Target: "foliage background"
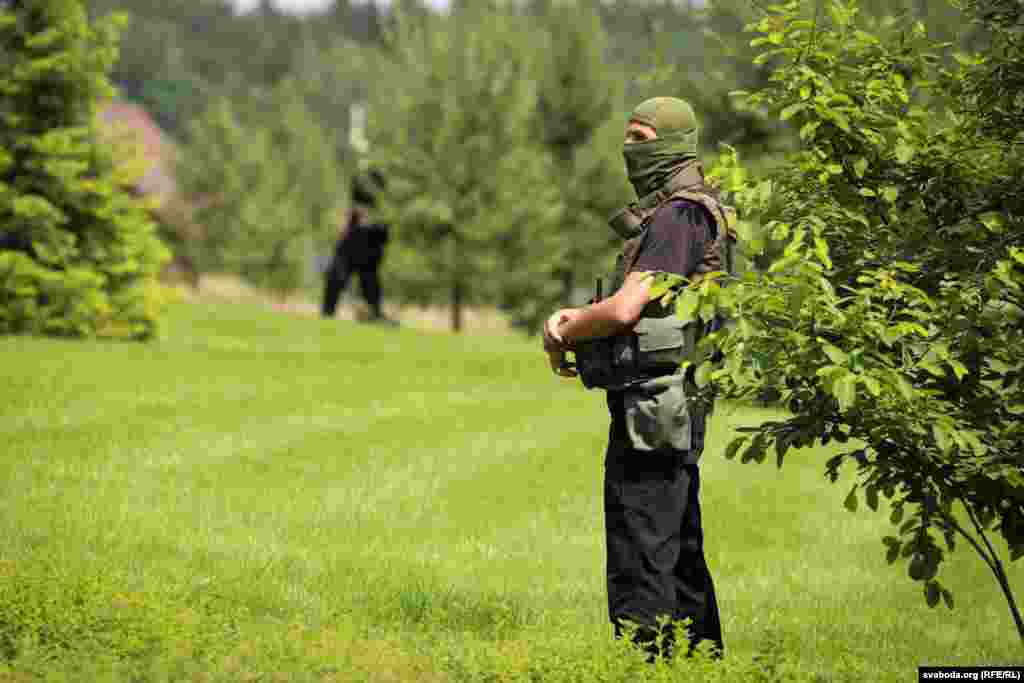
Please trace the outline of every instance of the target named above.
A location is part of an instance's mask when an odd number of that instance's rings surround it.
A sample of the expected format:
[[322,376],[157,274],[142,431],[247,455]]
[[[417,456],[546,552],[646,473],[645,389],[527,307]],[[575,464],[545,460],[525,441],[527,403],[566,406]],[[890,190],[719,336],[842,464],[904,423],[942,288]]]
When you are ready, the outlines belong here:
[[[609,268],[614,241],[606,217],[633,196],[624,178],[619,146],[625,115],[638,101],[656,94],[675,94],[692,100],[703,123],[702,149],[712,159],[721,141],[736,146],[749,170],[768,169],[797,140],[790,126],[728,96],[734,89],[753,90],[767,83],[771,63],[752,64],[757,52],[742,28],[766,11],[756,3],[720,0],[704,4],[597,0],[454,3],[445,15],[416,0],[390,3],[335,1],[321,12],[297,16],[278,11],[270,1],[239,15],[226,0],[156,3],[140,0],[87,0],[91,15],[100,16],[116,8],[132,16],[113,75],[125,97],[144,103],[184,146],[185,195],[193,196],[223,180],[224,168],[212,168],[202,128],[226,97],[246,140],[260,138],[260,111],[276,111],[273,99],[285,81],[298,91],[318,131],[333,147],[333,164],[326,159],[304,181],[319,189],[333,184],[329,205],[335,208],[347,205],[347,178],[371,161],[350,145],[351,105],[367,103],[375,153],[401,157],[380,131],[402,119],[392,95],[396,82],[410,84],[423,70],[402,68],[413,49],[411,25],[427,22],[433,31],[452,37],[473,33],[500,43],[504,59],[538,87],[519,91],[529,115],[515,117],[514,130],[504,110],[493,110],[501,98],[475,101],[476,135],[498,145],[504,135],[539,143],[528,155],[532,162],[504,168],[500,184],[534,200],[479,203],[471,213],[489,215],[489,225],[459,218],[461,234],[490,245],[492,265],[466,267],[461,259],[442,259],[425,246],[421,207],[446,201],[429,182],[396,196],[387,215],[397,224],[386,264],[386,296],[398,300],[451,306],[454,326],[459,306],[484,301],[498,305],[525,331],[535,330],[543,311],[555,304],[586,301],[594,278]],[[181,246],[204,268],[241,272],[243,260],[264,264],[250,279],[315,290],[320,286],[312,262],[326,260],[332,231],[313,219],[296,241],[307,245],[283,259],[280,246],[259,236],[275,229],[246,223],[246,215],[286,221],[263,210],[266,193],[256,188],[274,184],[275,165],[267,158],[249,160],[252,185],[233,187],[217,217],[210,215],[209,242]],[[981,44],[983,32],[956,20],[956,9],[939,0],[894,3],[867,2],[862,11],[868,30],[885,33],[885,17],[904,15],[934,28],[937,36],[971,47]],[[507,232],[522,231],[517,243],[537,246],[532,252],[508,251],[492,240],[497,226]],[[301,192],[292,200],[305,204],[287,215],[323,215],[324,197],[316,188],[306,201]],[[785,246],[768,240],[769,250],[743,254],[742,263],[764,269]],[[514,20],[502,37],[473,18],[481,11]],[[539,174],[561,178],[545,195],[531,196]],[[260,251],[252,258],[223,261],[227,241],[235,252]],[[497,73],[467,73],[472,78],[497,78]],[[493,175],[494,169],[479,165],[474,172]],[[559,213],[558,229],[547,228]],[[470,278],[473,285],[453,286]]]

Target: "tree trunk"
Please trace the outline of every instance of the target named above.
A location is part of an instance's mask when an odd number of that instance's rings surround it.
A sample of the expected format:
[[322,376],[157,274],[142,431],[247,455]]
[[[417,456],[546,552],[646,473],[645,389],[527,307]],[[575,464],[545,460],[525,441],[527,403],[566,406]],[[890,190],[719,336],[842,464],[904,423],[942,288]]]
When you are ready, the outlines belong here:
[[1017,629],[1022,644],[1024,644],[1024,620],[1017,605],[1007,576],[1001,563],[998,559],[994,558],[994,564],[993,571],[996,575],[998,581],[1006,599]]
[[462,331],[463,288],[461,278],[457,277],[452,284],[451,297],[451,318],[452,330],[457,333]]
[[1003,593],[1016,626],[1020,640],[1024,645],[1024,620],[1016,603],[1008,578],[995,550],[989,542],[983,527],[965,499],[959,498],[960,502],[966,511],[981,541],[985,544],[984,548],[958,524],[954,518],[944,515],[946,523],[968,541],[989,567],[993,573]]

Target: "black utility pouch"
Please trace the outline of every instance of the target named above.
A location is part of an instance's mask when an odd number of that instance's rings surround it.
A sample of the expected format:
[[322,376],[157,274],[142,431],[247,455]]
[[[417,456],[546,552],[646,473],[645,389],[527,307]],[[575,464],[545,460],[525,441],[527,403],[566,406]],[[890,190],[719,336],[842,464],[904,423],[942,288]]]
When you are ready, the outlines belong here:
[[578,343],[575,348],[576,369],[582,382],[587,389],[605,387],[612,384],[616,376],[613,360],[613,348],[610,339],[596,339]]

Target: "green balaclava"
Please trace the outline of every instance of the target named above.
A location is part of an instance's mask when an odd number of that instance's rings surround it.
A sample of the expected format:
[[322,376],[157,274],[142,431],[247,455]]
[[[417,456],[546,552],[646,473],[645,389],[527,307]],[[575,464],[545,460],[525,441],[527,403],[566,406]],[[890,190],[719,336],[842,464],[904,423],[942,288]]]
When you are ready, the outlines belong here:
[[698,127],[695,114],[691,106],[684,100],[670,97],[655,97],[642,102],[631,112],[630,121],[649,125],[655,130],[657,137],[649,141],[625,144],[623,151],[628,177],[640,199],[660,189],[685,160],[697,157]]

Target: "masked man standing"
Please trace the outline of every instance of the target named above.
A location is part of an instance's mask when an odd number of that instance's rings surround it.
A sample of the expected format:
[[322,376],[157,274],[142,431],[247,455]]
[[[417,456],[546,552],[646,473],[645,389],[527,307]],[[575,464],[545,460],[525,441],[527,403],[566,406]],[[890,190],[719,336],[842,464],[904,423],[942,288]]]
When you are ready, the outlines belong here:
[[[612,218],[612,228],[627,240],[612,279],[609,298],[554,313],[544,325],[544,346],[552,371],[564,377],[580,376],[585,386],[606,389],[611,421],[605,464],[604,496],[607,554],[607,587],[610,619],[619,638],[627,621],[637,625],[636,640],[653,655],[672,655],[672,630],[661,634],[662,646],[658,648],[659,622],[689,620],[689,655],[699,641],[709,640],[719,654],[723,647],[719,614],[712,579],[704,557],[700,506],[698,461],[704,446],[705,423],[711,406],[700,399],[691,374],[680,369],[683,360],[696,360],[696,343],[704,330],[693,323],[686,325],[669,310],[650,298],[646,272],[668,272],[696,280],[707,272],[732,270],[733,212],[719,203],[716,191],[705,183],[702,167],[696,158],[698,131],[695,114],[689,104],[677,98],[659,97],[644,101],[630,114],[623,147],[628,175],[639,199]],[[566,352],[575,353],[575,368],[566,362]]]

